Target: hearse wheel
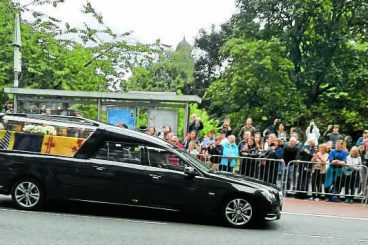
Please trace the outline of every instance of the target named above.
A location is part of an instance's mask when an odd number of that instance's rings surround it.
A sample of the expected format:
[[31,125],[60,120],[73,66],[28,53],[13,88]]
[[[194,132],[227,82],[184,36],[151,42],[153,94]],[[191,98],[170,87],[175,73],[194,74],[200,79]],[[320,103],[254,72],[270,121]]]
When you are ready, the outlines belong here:
[[223,205],[221,209],[222,215],[222,217],[225,223],[229,226],[237,228],[243,228],[248,226],[254,223],[255,222],[256,212],[254,205],[248,200],[242,197],[236,197],[234,198],[228,199]]
[[17,207],[26,210],[34,210],[38,208],[43,204],[44,200],[45,193],[43,189],[41,184],[37,181],[31,178],[23,178],[16,181],[13,186],[12,189],[11,193],[13,202],[15,203]]

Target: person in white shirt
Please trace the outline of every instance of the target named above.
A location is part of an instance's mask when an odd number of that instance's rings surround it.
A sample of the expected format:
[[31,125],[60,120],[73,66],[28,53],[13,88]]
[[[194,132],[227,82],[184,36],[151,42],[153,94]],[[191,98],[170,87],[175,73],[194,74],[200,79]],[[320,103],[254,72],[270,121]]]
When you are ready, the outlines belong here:
[[359,177],[359,171],[360,167],[362,164],[362,160],[359,151],[357,147],[352,147],[350,151],[350,153],[347,158],[347,164],[345,168],[344,167],[345,187],[345,202],[348,203],[353,203],[353,199],[357,185]]
[[314,121],[311,121],[309,126],[307,128],[305,134],[306,132],[306,136],[307,140],[311,139],[314,140],[315,146],[318,146],[318,140],[320,136],[320,133],[318,128],[315,124]]

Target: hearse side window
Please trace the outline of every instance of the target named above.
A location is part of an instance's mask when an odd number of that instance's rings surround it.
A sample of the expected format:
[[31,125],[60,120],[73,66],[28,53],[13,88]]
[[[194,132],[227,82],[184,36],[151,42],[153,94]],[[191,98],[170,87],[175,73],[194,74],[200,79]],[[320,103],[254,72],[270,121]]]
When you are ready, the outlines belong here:
[[105,142],[102,146],[98,151],[95,157],[96,159],[100,159],[104,160],[121,162],[128,163],[138,164],[142,164],[142,154],[144,154],[144,150],[143,147],[136,144],[127,143],[111,142]]
[[157,148],[151,147],[147,147],[148,157],[150,165],[150,166],[159,168],[163,168],[180,171],[183,171],[187,163],[181,159],[176,155],[164,149]]
[[30,152],[34,152],[44,154],[61,156],[72,157],[77,153],[84,143],[86,138],[95,130],[95,127],[64,122],[41,120],[30,118],[26,118],[6,115],[1,119],[0,130],[0,149],[7,150]]
[[8,120],[3,118],[0,125],[0,130],[5,130],[22,133],[36,133],[40,134],[41,133],[50,135],[59,136],[79,138],[85,139],[89,137],[93,132],[96,128],[88,127],[84,127],[83,125],[67,126],[67,124],[61,124],[57,122],[52,121],[43,123],[39,122],[30,122],[22,120],[16,121],[18,120]]

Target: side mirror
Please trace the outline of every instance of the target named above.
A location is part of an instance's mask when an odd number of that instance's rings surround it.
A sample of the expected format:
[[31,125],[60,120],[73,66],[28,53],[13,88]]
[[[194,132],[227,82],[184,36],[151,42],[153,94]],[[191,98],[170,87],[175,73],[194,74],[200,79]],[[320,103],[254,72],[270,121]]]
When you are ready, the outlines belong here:
[[187,166],[186,168],[185,166],[184,173],[185,174],[190,177],[194,177],[196,174],[195,168],[191,167],[192,166]]

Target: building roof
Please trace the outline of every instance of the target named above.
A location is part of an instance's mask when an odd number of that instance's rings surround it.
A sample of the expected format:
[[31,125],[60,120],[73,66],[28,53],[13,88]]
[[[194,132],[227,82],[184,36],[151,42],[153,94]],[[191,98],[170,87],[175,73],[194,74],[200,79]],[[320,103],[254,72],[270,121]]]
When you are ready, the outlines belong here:
[[176,46],[176,51],[181,49],[185,49],[190,51],[192,50],[192,46],[186,41],[185,36],[182,41],[178,43],[177,48]]
[[127,101],[157,102],[168,102],[191,103],[201,103],[201,98],[195,95],[177,95],[171,92],[150,92],[134,91],[126,93],[116,92],[107,92],[85,91],[56,90],[44,89],[15,88],[4,88],[4,92],[9,94],[29,96],[29,95],[37,97],[66,97],[70,98],[101,99],[111,99]]

